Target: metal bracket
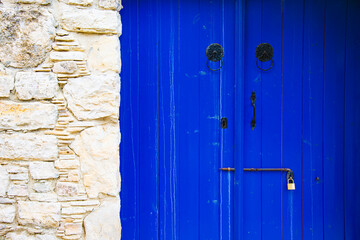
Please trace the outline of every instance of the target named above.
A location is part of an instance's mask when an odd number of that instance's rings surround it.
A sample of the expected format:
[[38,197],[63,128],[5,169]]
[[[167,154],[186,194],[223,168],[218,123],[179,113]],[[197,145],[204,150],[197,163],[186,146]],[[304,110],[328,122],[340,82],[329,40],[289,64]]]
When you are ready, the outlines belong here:
[[224,171],[233,171],[234,173],[235,169],[236,168],[232,168],[228,167],[226,168],[219,168],[219,170]]

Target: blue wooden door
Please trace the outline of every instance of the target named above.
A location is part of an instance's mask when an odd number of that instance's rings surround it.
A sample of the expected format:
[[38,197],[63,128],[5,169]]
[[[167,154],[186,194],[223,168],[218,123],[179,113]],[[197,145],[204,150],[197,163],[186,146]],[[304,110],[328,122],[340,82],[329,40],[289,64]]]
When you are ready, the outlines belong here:
[[[356,180],[360,170],[359,158],[360,108],[355,99],[360,93],[356,61],[360,54],[359,45],[360,3],[356,0],[337,1],[333,0],[163,0],[123,0],[124,8],[121,12],[123,25],[122,48],[121,133],[121,172],[122,180],[121,201],[122,239],[249,239],[253,240],[304,239],[308,240],[359,239],[360,190]],[[260,70],[256,65],[255,49],[261,43],[270,43],[274,48],[273,67],[267,71]],[[220,43],[224,49],[223,66],[218,72],[208,69],[205,51],[211,43]],[[243,168],[289,168],[294,172],[296,190],[287,191],[286,172],[244,172]],[[249,99],[253,91],[256,95],[255,109]],[[227,118],[227,127],[221,128],[221,118]],[[263,68],[271,66],[270,62],[258,64]],[[250,127],[255,113],[256,127]],[[219,168],[234,168],[236,171],[223,171]],[[210,63],[210,67],[217,68],[219,63]]]

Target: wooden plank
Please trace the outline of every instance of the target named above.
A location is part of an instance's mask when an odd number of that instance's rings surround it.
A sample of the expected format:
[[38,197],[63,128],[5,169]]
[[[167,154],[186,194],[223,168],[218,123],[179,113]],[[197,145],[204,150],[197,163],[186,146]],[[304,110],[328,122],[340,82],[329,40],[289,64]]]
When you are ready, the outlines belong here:
[[329,240],[344,239],[344,112],[344,104],[345,44],[346,14],[346,1],[326,0],[326,7],[325,38],[325,50],[324,59],[325,63],[324,74],[325,78],[324,87],[324,239]]
[[121,13],[123,18],[128,20],[123,26],[123,34],[120,40],[123,48],[122,53],[122,65],[121,78],[129,81],[122,81],[120,115],[120,130],[122,134],[122,138],[120,148],[120,158],[121,160],[120,169],[122,180],[122,190],[120,194],[122,206],[127,206],[121,208],[122,237],[125,239],[139,239],[139,210],[138,212],[139,196],[138,184],[139,182],[138,168],[139,154],[139,101],[139,72],[138,74],[139,63],[136,58],[138,51],[138,45],[135,43],[138,36],[137,25],[138,21],[137,6],[137,2],[131,2],[124,4],[125,8]]
[[178,174],[179,168],[179,111],[179,86],[180,81],[179,76],[179,69],[178,28],[179,25],[178,20],[178,3],[174,0],[158,3],[157,7],[160,14],[159,19],[157,23],[160,29],[160,36],[157,43],[159,47],[159,59],[158,63],[159,79],[159,141],[159,154],[160,198],[160,209],[159,213],[160,217],[160,239],[179,239],[179,199],[179,178]]
[[297,240],[302,239],[302,154],[302,75],[303,53],[303,32],[304,0],[284,1],[283,34],[283,66],[282,70],[283,74],[283,102],[282,106],[283,112],[283,145],[282,143],[283,158],[282,166],[292,169],[295,177],[295,191],[287,190],[287,184],[285,175],[282,179],[283,215],[283,239]]
[[324,184],[323,171],[323,77],[324,35],[325,13],[325,0],[305,0],[305,7],[304,32],[304,53],[303,76],[303,157],[303,206],[303,239],[315,240],[319,240],[323,239],[323,216],[324,218],[323,205],[324,200],[323,191]]
[[139,59],[140,63],[139,74],[140,83],[139,90],[140,99],[139,106],[139,134],[140,138],[139,157],[139,214],[140,220],[139,225],[140,239],[158,239],[159,221],[159,133],[159,97],[159,76],[158,72],[159,56],[158,46],[159,41],[158,10],[158,5],[149,0],[141,1],[138,9],[139,13]]
[[207,0],[205,1],[200,1],[200,41],[199,50],[200,58],[199,79],[200,83],[199,88],[200,112],[199,110],[200,130],[200,153],[199,180],[200,184],[199,193],[199,228],[200,234],[199,239],[220,239],[220,194],[219,177],[220,157],[219,153],[220,141],[220,129],[219,102],[220,98],[219,91],[219,72],[214,72],[208,69],[206,65],[206,60],[205,49],[212,43],[219,43],[220,31],[219,18],[220,0]]
[[[262,42],[261,37],[262,7],[262,0],[248,0],[245,4],[245,32],[244,36],[245,40],[245,46],[244,50],[245,56],[244,67],[245,71],[244,92],[244,126],[243,124],[245,138],[243,152],[244,150],[244,167],[248,168],[255,167],[262,167],[262,162],[261,149],[262,143],[261,139],[262,131],[262,72],[256,67],[256,58],[254,53],[257,46]],[[257,172],[244,172],[243,181],[243,187],[244,223],[243,236],[244,240],[258,240],[262,239],[262,205],[261,200],[262,192],[262,174]],[[253,90],[257,96],[255,103],[255,112],[256,126],[253,131],[250,124],[253,118],[254,110],[250,98]]]
[[360,164],[360,137],[360,106],[357,100],[360,95],[360,86],[358,66],[358,58],[360,54],[360,33],[359,29],[360,21],[360,2],[356,0],[348,0],[348,12],[346,34],[346,61],[345,84],[345,152],[344,151],[345,168],[345,239],[357,239],[360,235],[360,222],[359,218],[360,214],[360,185],[358,184]]
[[[271,44],[274,49],[274,65],[272,69],[262,73],[262,92],[259,101],[262,101],[262,117],[261,121],[262,127],[262,167],[267,168],[282,167],[281,159],[282,117],[281,109],[282,89],[282,0],[262,1],[263,16],[262,19],[262,42]],[[282,235],[282,204],[283,178],[279,172],[268,172],[262,174],[262,234],[263,238],[270,236],[274,239],[281,239]],[[263,65],[264,69],[267,66]]]

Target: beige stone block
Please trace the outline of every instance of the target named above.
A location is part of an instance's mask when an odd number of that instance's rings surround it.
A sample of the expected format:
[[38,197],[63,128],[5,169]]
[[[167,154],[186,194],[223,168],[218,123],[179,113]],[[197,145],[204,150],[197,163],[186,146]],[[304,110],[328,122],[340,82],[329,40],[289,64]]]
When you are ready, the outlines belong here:
[[121,25],[120,18],[119,14],[115,11],[108,11],[102,10],[91,9],[87,10],[79,10],[75,11],[69,10],[64,10],[60,21],[61,25],[65,30],[69,31],[89,33],[108,34],[119,34],[120,36],[121,30]]
[[0,159],[7,160],[56,160],[58,155],[57,138],[54,136],[48,135],[44,135],[32,133],[16,133],[12,134],[0,133]]
[[44,193],[53,191],[55,187],[53,183],[50,181],[44,181],[40,182],[35,182],[33,185],[33,190],[39,193]]
[[6,8],[2,7],[0,10],[0,62],[7,66],[22,68],[36,67],[46,59],[48,53],[51,49],[52,40],[55,36],[55,20],[48,10],[35,7],[16,7]]
[[60,0],[60,1],[70,5],[86,6],[91,6],[93,4],[93,0]]
[[18,201],[18,220],[21,225],[33,225],[41,227],[58,227],[60,219],[60,203],[41,202],[31,201]]
[[0,204],[0,222],[5,223],[12,223],[14,221],[16,209],[15,210],[15,206],[6,204]]
[[56,191],[59,196],[74,196],[78,194],[78,184],[69,182],[58,182],[56,186]]
[[75,140],[71,146],[74,151],[78,154],[80,158],[82,174],[87,193],[90,198],[96,198],[100,192],[109,195],[117,196],[120,190],[119,161],[118,148],[120,140],[118,125],[105,125],[90,128],[83,131],[81,133]]
[[5,167],[0,165],[0,196],[4,197],[6,194],[8,188],[9,182],[9,176],[8,172],[7,172]]
[[121,1],[119,0],[99,0],[98,4],[100,8],[105,9],[111,10],[115,10],[120,11],[122,7],[121,5]]
[[49,5],[51,2],[51,0],[16,0],[16,3],[29,4],[34,4],[45,5]]
[[52,193],[30,193],[29,198],[31,201],[48,202],[56,202],[58,200],[57,195],[58,194]]
[[8,187],[7,195],[10,196],[22,196],[20,197],[28,196],[28,186],[23,184],[10,184],[9,189]]
[[80,223],[65,223],[65,227],[64,225],[65,231],[65,235],[81,235],[82,233],[82,224]]
[[53,72],[58,73],[71,74],[77,71],[78,68],[76,62],[72,61],[66,61],[62,62],[56,62],[53,67]]
[[10,76],[0,76],[0,97],[9,97],[10,95],[10,91],[14,89],[14,77]]
[[68,107],[73,113],[78,120],[89,120],[107,117],[111,117],[118,119],[120,99],[120,80],[118,74],[112,74],[99,74],[78,78],[69,79],[64,88],[64,95],[68,103]]
[[24,100],[37,99],[35,100],[50,99],[55,97],[58,87],[58,81],[56,75],[52,73],[42,72],[18,72],[15,77],[15,86],[16,94],[19,99]]
[[7,101],[0,101],[0,130],[28,130],[45,129],[49,129],[54,128],[58,118],[58,108],[55,104],[33,103],[18,103]]
[[32,178],[37,180],[44,179],[55,179],[59,177],[59,174],[57,170],[55,169],[54,164],[53,162],[31,162],[29,166],[30,174]]
[[50,53],[50,59],[53,61],[80,61],[85,60],[85,54],[82,52],[78,52],[74,51],[70,52],[56,52],[54,51]]
[[118,197],[113,199],[107,199],[101,204],[99,208],[96,209],[91,213],[84,219],[84,223],[86,236],[86,240],[97,240],[101,239],[112,240],[117,240],[121,239],[121,229],[119,213],[120,211],[120,201]]

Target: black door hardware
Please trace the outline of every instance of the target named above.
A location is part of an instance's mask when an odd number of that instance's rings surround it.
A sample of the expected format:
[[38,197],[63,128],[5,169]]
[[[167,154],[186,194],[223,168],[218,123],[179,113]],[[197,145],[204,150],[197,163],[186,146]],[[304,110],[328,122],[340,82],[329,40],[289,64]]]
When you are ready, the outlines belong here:
[[[263,71],[267,71],[271,69],[272,68],[274,64],[274,60],[272,59],[274,54],[274,50],[272,46],[268,43],[262,43],[257,46],[255,51],[255,55],[257,59],[256,63],[258,68]],[[259,65],[258,61],[265,62],[272,60],[270,67],[266,69],[261,68]]]
[[255,114],[255,107],[256,95],[254,89],[250,97],[250,98],[253,108],[253,118],[250,124],[252,129],[253,131],[256,125]]
[[244,168],[243,171],[253,172],[257,172],[264,171],[271,172],[278,171],[285,172],[287,173],[286,178],[287,176],[287,186],[288,190],[295,190],[294,174],[292,170],[289,168]]
[[[222,59],[224,55],[224,51],[223,47],[220,44],[214,43],[208,46],[206,50],[207,62],[207,67],[212,71],[216,71],[221,69],[223,65],[223,61]],[[219,62],[220,60],[220,67],[216,69],[212,69],[209,65],[209,61],[215,62]]]

